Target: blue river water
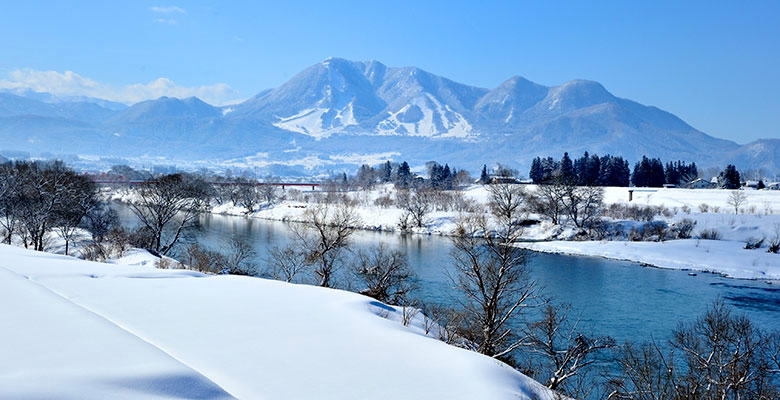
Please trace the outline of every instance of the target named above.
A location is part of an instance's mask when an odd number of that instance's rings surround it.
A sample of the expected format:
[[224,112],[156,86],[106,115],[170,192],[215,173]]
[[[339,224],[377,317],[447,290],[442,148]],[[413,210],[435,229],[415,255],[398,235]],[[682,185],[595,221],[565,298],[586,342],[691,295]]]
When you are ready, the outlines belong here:
[[[704,272],[691,277],[687,272],[646,267],[635,263],[597,258],[535,253],[530,258],[530,275],[554,301],[569,303],[581,326],[593,333],[611,336],[620,342],[667,338],[680,321],[689,321],[703,313],[712,301],[721,298],[740,312],[744,313],[761,329],[780,330],[780,282],[772,285],[762,281],[735,280]],[[449,274],[452,270],[450,251],[453,247],[449,238],[440,236],[408,235],[367,231],[358,231],[353,236],[353,249],[367,248],[381,243],[405,253],[421,284],[420,298],[430,302],[449,303],[455,301]],[[293,238],[286,223],[231,216],[205,215],[201,217],[200,228],[189,238],[208,248],[219,249],[233,236],[243,237],[253,246],[257,254],[254,261],[262,273],[271,247],[288,245]],[[119,206],[118,210],[123,224],[135,225],[135,218],[126,208]]]

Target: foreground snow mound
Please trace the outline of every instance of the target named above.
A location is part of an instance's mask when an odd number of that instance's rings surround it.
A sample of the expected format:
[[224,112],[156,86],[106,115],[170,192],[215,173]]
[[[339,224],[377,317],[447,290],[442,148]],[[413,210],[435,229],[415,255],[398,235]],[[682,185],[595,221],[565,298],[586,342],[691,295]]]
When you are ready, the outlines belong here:
[[537,251],[587,256],[597,256],[613,259],[634,261],[662,268],[717,272],[733,278],[780,280],[780,255],[767,252],[766,249],[744,250],[744,242],[710,240],[686,239],[661,242],[598,241],[561,241],[525,243],[521,246]]
[[136,253],[129,262],[112,264],[95,263],[0,245],[0,340],[3,356],[0,360],[0,397],[5,398],[239,398],[298,399],[325,398],[369,398],[540,399],[553,398],[541,385],[496,360],[445,344],[383,316],[398,311],[355,293],[246,277],[201,275],[186,271],[158,270],[138,260],[145,257]]

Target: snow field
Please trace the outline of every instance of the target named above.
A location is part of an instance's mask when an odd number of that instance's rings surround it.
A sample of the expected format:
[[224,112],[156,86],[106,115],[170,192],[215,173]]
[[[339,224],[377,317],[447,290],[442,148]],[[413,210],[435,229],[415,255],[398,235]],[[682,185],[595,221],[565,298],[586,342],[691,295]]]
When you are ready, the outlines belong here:
[[232,276],[207,276],[191,271],[154,269],[151,256],[139,251],[113,264],[94,263],[0,244],[0,302],[4,315],[0,337],[4,356],[0,362],[0,397],[157,398],[244,398],[293,399],[334,398],[347,399],[382,398],[524,399],[552,397],[541,385],[504,364],[490,358],[446,344],[425,335],[418,322],[406,327],[398,322],[400,311],[355,293],[255,278]]

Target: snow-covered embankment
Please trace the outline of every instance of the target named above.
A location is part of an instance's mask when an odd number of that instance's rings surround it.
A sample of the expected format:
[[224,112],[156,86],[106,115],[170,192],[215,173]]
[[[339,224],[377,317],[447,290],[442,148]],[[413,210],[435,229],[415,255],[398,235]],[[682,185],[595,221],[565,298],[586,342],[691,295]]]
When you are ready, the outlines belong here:
[[420,326],[404,327],[398,320],[398,310],[351,292],[238,276],[208,276],[190,271],[154,269],[151,257],[138,252],[113,264],[95,263],[0,244],[0,353],[0,398],[266,398],[270,399],[353,398],[408,398],[499,399],[548,398],[547,392],[537,383],[497,360],[451,346],[426,336]]

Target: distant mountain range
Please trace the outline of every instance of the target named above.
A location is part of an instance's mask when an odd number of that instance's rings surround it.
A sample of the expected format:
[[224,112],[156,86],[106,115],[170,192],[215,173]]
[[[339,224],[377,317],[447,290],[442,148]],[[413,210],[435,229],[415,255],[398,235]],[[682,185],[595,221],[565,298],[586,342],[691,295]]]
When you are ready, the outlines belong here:
[[418,167],[431,159],[473,171],[498,162],[520,168],[524,173],[534,156],[561,156],[563,152],[622,155],[633,161],[645,155],[671,160],[695,161],[701,166],[721,166],[732,161],[739,169],[762,168],[770,172],[780,172],[780,139],[764,139],[744,145],[703,134],[669,112],[614,96],[596,81],[574,80],[550,88],[515,76],[492,89],[468,86],[413,67],[393,68],[376,61],[356,62],[332,57],[301,72],[280,87],[261,92],[242,103],[218,108],[193,97],[182,99],[164,97],[127,106],[95,98],[61,98],[44,93],[21,90],[0,93],[0,149],[127,157],[163,157],[169,161],[212,160],[217,164],[260,167],[277,171],[321,171],[351,169],[362,163],[374,164],[387,159],[408,161]]

